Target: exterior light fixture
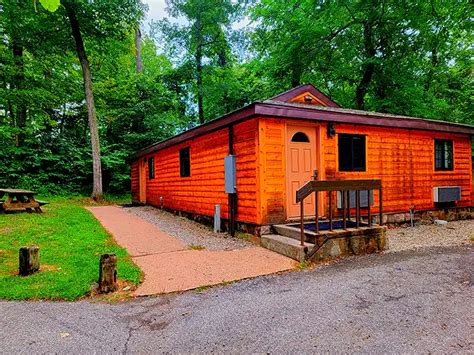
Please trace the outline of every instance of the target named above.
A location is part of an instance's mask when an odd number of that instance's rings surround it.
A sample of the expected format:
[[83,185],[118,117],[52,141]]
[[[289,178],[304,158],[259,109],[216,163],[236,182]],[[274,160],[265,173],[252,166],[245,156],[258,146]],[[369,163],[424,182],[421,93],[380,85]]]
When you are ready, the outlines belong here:
[[336,131],[334,123],[328,123],[327,128],[327,136],[331,138],[332,136],[333,138],[336,134]]

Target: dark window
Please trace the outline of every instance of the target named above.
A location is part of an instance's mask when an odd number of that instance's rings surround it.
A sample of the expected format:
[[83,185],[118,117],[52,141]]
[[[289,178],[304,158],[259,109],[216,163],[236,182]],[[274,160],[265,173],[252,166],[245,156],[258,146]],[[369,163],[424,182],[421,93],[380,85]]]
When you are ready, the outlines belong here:
[[435,139],[435,170],[453,170],[453,141],[449,140],[441,140]]
[[189,147],[180,150],[179,154],[180,156],[180,176],[183,177],[189,177],[190,175],[190,151]]
[[338,137],[339,171],[366,171],[366,150],[365,135],[339,134]]
[[293,142],[302,142],[309,143],[309,139],[305,133],[301,132],[298,132],[294,134],[291,140]]
[[155,167],[154,158],[152,157],[150,158],[148,158],[148,173],[149,179],[154,179],[155,177]]

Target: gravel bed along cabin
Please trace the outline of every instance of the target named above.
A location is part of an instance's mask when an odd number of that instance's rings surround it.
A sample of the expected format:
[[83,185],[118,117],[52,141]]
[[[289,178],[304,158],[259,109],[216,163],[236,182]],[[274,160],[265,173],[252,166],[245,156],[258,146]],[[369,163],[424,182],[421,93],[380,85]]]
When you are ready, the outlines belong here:
[[207,250],[231,250],[242,249],[256,246],[251,243],[239,238],[233,238],[229,235],[225,233],[214,233],[211,228],[202,224],[193,221],[185,217],[181,217],[157,208],[149,206],[141,206],[137,207],[123,207],[126,211],[139,217],[155,225],[164,232],[179,239],[191,247],[199,248],[203,247]]
[[414,250],[425,247],[441,246],[446,247],[446,246],[467,245],[471,244],[474,237],[474,220],[465,220],[461,221],[454,221],[450,222],[445,225],[429,224],[421,224],[414,227],[399,227],[386,230],[389,243],[389,250],[386,252],[395,252],[405,250]]
[[[255,246],[246,240],[231,237],[225,233],[214,233],[210,227],[204,225],[193,221],[185,217],[181,217],[160,209],[149,206],[141,206],[139,207],[124,207],[128,212],[140,217],[160,228],[162,231],[181,240],[190,246],[203,247],[208,250],[230,250],[247,248]],[[405,250],[414,250],[425,247],[467,245],[474,243],[470,238],[474,238],[474,220],[464,220],[462,221],[452,221],[445,225],[429,224],[418,224],[414,227],[392,226],[387,230],[387,234],[389,245],[387,252],[395,252]]]

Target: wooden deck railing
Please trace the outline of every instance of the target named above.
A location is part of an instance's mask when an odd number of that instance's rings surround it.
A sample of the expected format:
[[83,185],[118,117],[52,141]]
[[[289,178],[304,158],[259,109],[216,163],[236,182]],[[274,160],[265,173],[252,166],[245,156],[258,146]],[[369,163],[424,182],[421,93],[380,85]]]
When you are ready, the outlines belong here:
[[308,182],[299,189],[296,193],[296,202],[300,204],[300,218],[301,240],[301,245],[304,246],[305,237],[304,230],[304,201],[310,194],[315,193],[315,232],[319,234],[318,193],[321,191],[329,191],[329,230],[333,231],[333,191],[340,191],[342,196],[343,229],[347,229],[347,220],[351,221],[350,210],[351,212],[350,195],[350,191],[356,191],[356,205],[356,228],[360,228],[361,213],[360,215],[361,203],[360,191],[367,191],[368,226],[372,226],[371,205],[371,191],[375,190],[379,190],[379,224],[383,225],[382,212],[382,189],[381,180],[375,180],[313,180]]

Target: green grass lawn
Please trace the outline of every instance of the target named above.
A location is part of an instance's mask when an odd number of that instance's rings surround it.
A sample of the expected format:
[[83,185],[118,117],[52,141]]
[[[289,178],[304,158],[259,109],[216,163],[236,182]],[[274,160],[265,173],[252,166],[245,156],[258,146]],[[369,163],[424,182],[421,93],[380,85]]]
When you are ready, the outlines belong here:
[[[113,240],[91,213],[82,207],[90,202],[86,199],[74,198],[66,198],[48,199],[51,203],[44,208],[45,213],[41,214],[16,213],[12,214],[0,214],[0,299],[51,299],[74,300],[86,295],[90,290],[92,284],[98,280],[100,254],[105,253],[115,253],[118,258],[118,279],[133,284],[137,284],[141,281],[142,275],[140,269],[133,263],[125,250],[115,244]],[[26,277],[18,276],[18,257],[19,247],[34,244],[40,246],[40,272]]]

